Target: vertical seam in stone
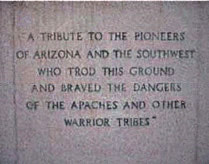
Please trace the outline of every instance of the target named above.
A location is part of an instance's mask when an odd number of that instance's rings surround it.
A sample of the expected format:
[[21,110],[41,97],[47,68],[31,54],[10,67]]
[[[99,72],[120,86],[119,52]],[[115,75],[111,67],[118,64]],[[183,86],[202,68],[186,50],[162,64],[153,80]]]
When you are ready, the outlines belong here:
[[15,164],[18,164],[19,157],[18,154],[18,141],[17,124],[17,112],[16,95],[16,80],[15,59],[15,5],[13,2],[12,7],[12,34],[13,32],[12,44],[13,52],[12,50],[13,62],[12,66],[13,68],[12,67],[13,75],[13,96],[14,112],[14,124],[15,140],[15,153],[16,155]]
[[[200,66],[201,58],[200,59],[201,55],[199,52],[198,52],[199,56],[198,54],[197,63],[198,74],[197,81],[197,86],[196,97],[197,95],[196,102],[196,124],[195,141],[195,162],[198,163],[198,144],[199,122],[199,113],[200,105],[199,103],[201,94],[200,96],[200,86],[201,82],[200,84],[201,76],[201,64]],[[199,11],[198,10],[199,16],[198,14],[199,20],[197,30],[198,35],[199,39],[197,40],[199,40],[197,46],[197,50],[199,50],[199,47],[201,47],[201,44],[199,44],[201,41],[201,20],[202,12],[201,14],[202,8],[202,7],[200,3],[199,3],[198,7]]]

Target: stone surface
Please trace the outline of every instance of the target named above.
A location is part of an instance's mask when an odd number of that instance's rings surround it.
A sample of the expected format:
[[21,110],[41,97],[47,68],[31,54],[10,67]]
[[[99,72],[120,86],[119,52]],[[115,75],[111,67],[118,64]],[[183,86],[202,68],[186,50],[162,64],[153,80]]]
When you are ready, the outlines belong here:
[[[145,163],[166,164],[190,164],[209,163],[209,89],[208,85],[209,79],[209,30],[209,3],[205,2],[87,2],[13,2],[0,2],[0,9],[0,47],[0,127],[0,163],[37,164],[53,163],[80,164],[104,163],[116,164],[120,163],[141,164]],[[146,48],[151,49],[196,49],[194,59],[182,60],[152,60],[122,59],[88,60],[84,58],[80,59],[56,60],[20,60],[16,58],[16,52],[20,50],[28,50],[33,54],[36,50],[55,49],[77,49],[81,51],[83,57],[89,49],[106,49],[111,50],[117,48],[134,50]],[[165,82],[178,82],[182,84],[182,91],[173,93],[158,93],[154,92],[142,93],[133,92],[109,93],[107,87],[101,93],[62,93],[58,91],[51,93],[31,93],[31,88],[33,84],[53,83],[57,85],[64,83],[76,84],[82,82],[91,83],[96,82],[104,86],[110,82],[125,82],[129,90],[134,82],[146,83]],[[171,110],[153,109],[149,107],[142,111],[134,110],[129,111],[120,109],[113,111],[97,110],[75,111],[71,110],[57,111],[49,111],[44,105],[45,101],[50,100],[64,101],[68,103],[74,100],[123,101],[135,101],[144,100],[149,103],[154,100],[164,100],[181,99],[187,101],[187,108],[180,110]],[[133,66],[171,66],[175,69],[176,75],[170,77],[156,76],[133,77],[129,75],[114,77],[105,77],[98,74],[93,77],[71,77],[66,74],[58,77],[42,77],[37,75],[37,68],[55,66],[63,68],[77,66],[94,66],[100,70],[102,66],[123,67],[127,70]],[[87,40],[79,41],[41,41],[39,33],[44,32],[81,32],[86,33],[92,31],[105,33],[103,41],[91,41]],[[185,32],[185,40],[181,42],[157,41],[133,41],[133,33],[138,31],[151,32],[165,31],[169,32]],[[63,118],[92,118],[107,117],[113,122],[111,127],[66,127]],[[156,116],[157,118],[150,121],[150,125],[146,127],[117,127],[115,119],[119,117],[151,117]],[[107,38],[107,32],[122,31],[128,32],[130,40],[110,42]],[[35,112],[26,109],[25,103],[30,100],[40,100],[40,108]],[[35,37],[35,41],[27,40],[31,32]]]

